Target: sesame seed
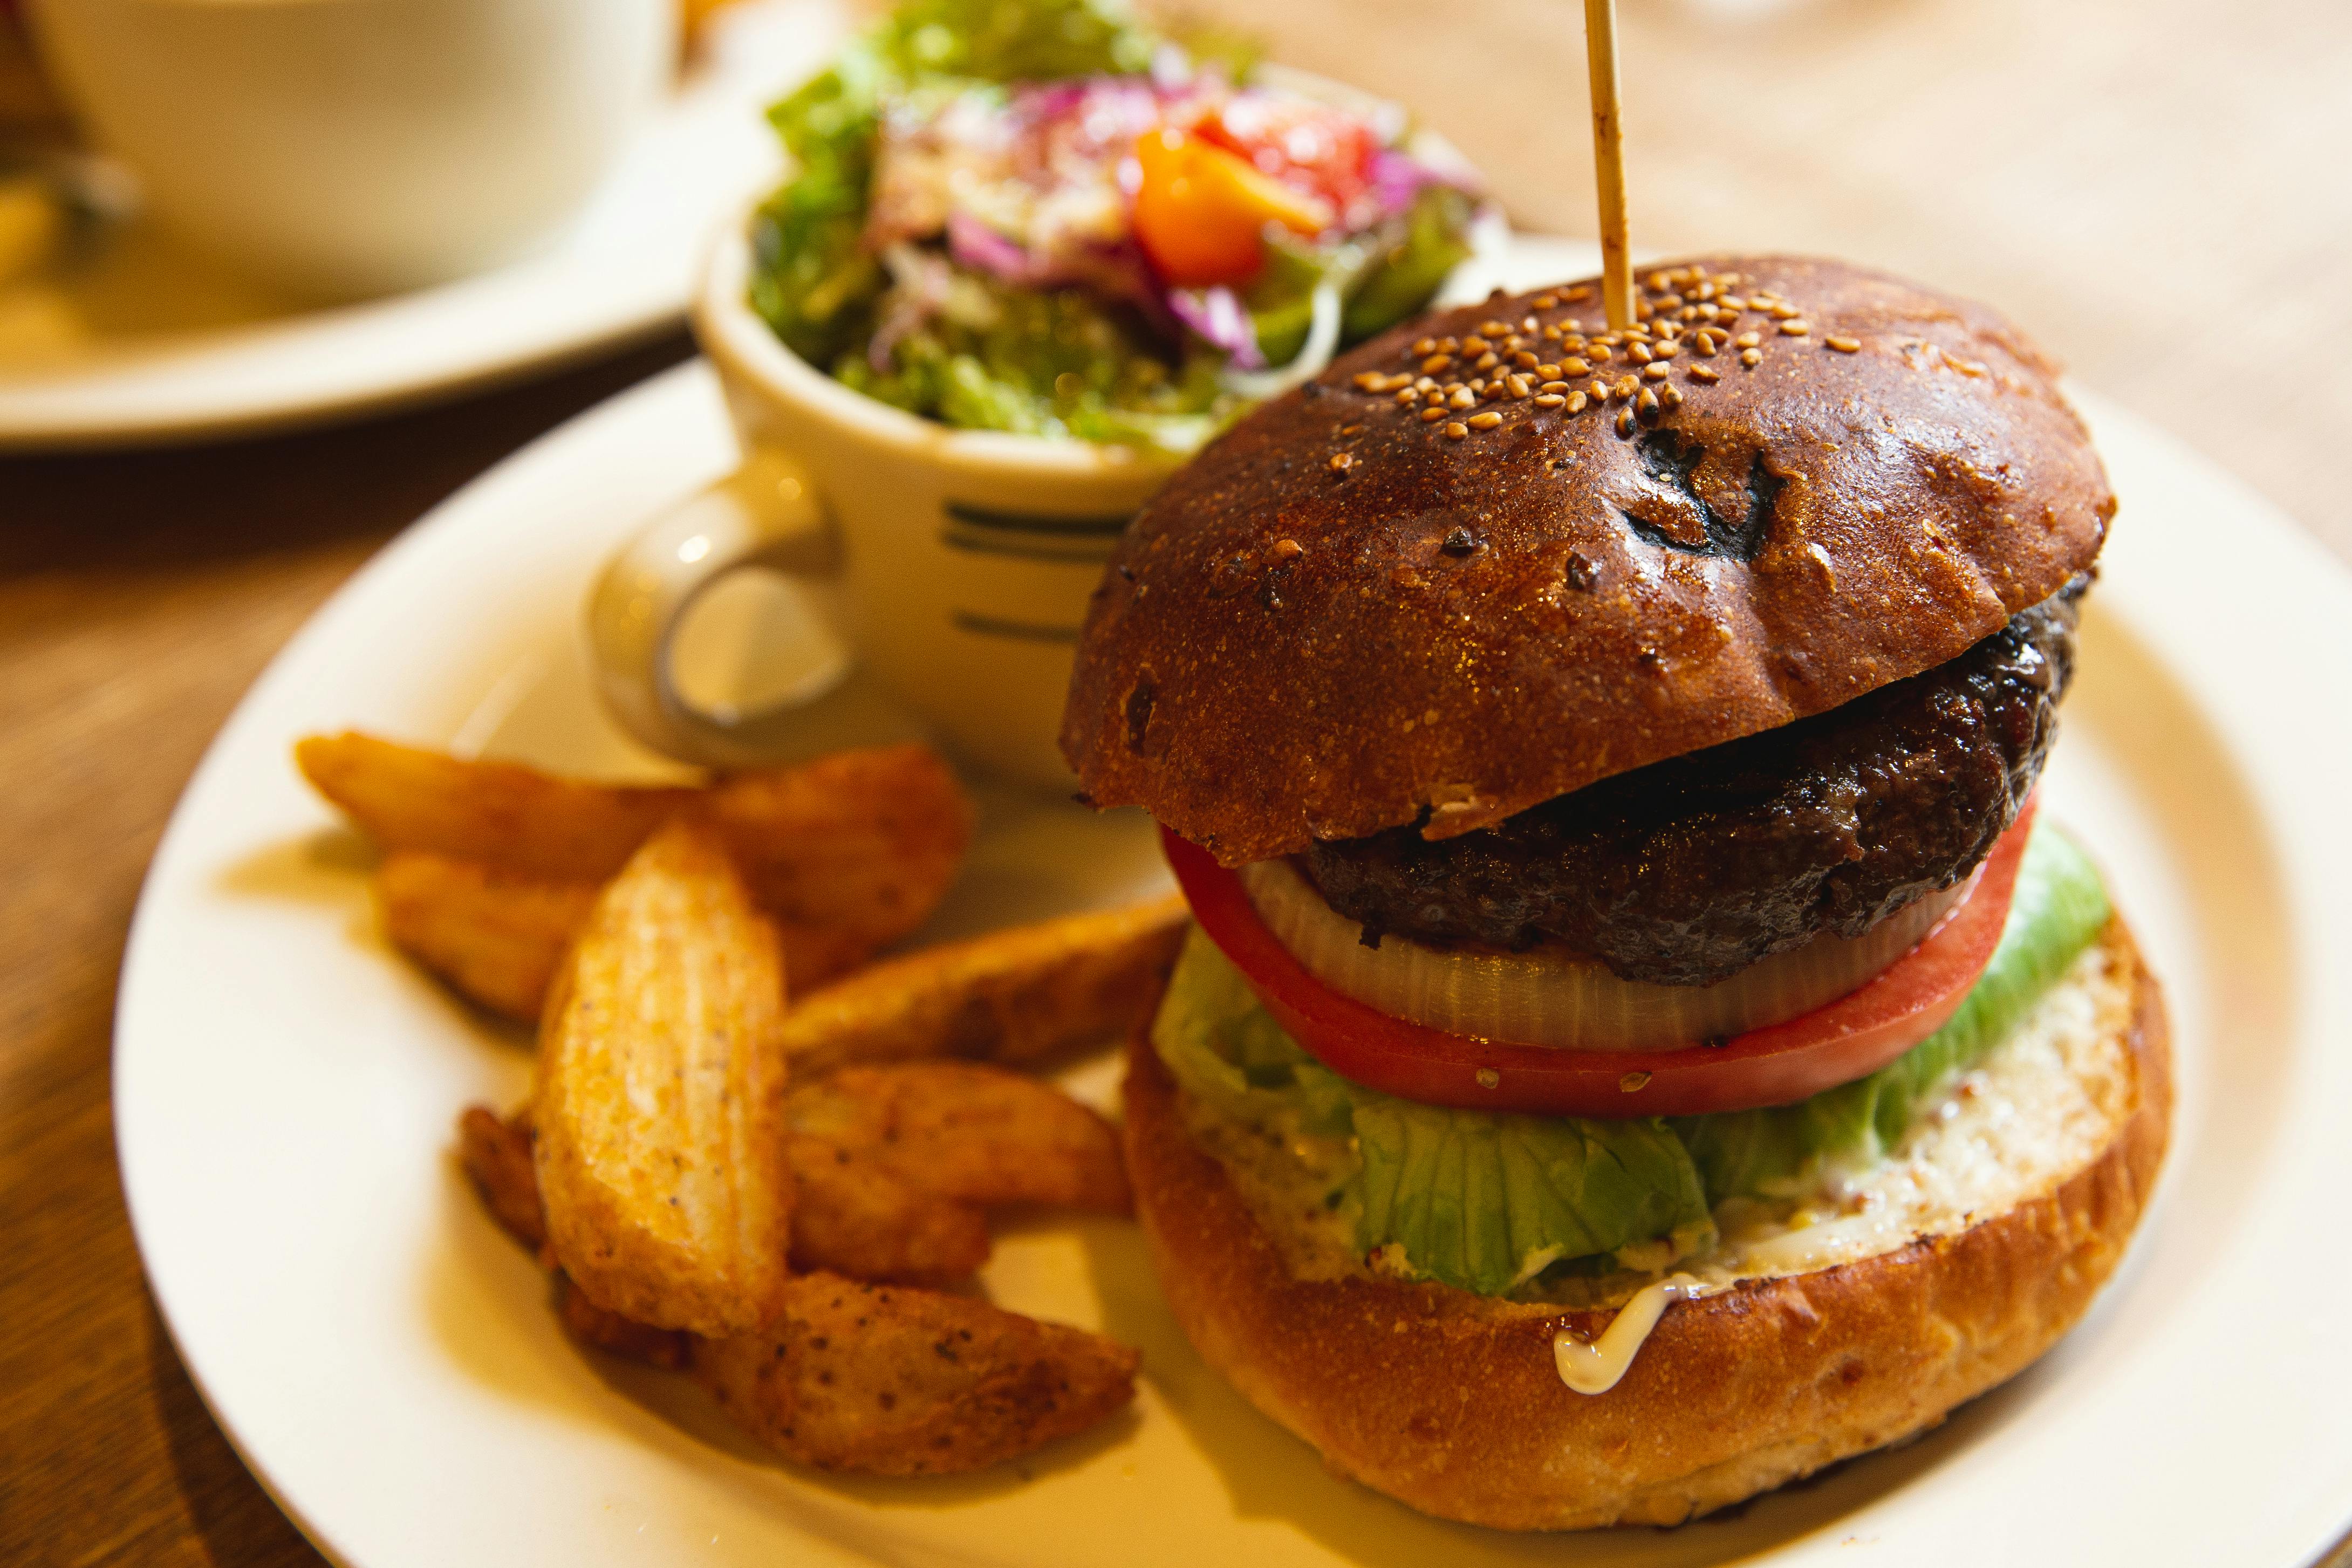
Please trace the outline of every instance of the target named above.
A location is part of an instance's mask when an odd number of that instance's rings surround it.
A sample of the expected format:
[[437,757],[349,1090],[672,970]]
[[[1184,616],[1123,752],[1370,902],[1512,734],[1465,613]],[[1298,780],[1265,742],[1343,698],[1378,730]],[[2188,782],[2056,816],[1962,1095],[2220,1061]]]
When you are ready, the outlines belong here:
[[1464,423],[1447,423],[1444,427],[1444,434],[1450,439],[1458,440],[1465,438],[1468,434],[1468,428]]
[[1793,337],[1802,337],[1810,332],[1810,324],[1801,319],[1786,319],[1781,321],[1779,329],[1781,334]]
[[1671,373],[1671,366],[1662,361],[1645,365],[1643,374],[1650,380],[1663,380]]
[[1399,407],[1410,407],[1418,402],[1420,394],[1414,390],[1409,387],[1395,393],[1394,402]]
[[1345,473],[1354,465],[1355,459],[1351,455],[1345,453],[1337,453],[1330,457],[1328,465],[1333,472]]
[[1660,407],[1665,412],[1670,413],[1679,408],[1683,404],[1685,393],[1679,388],[1670,384],[1659,388],[1657,393]]
[[1549,341],[1558,340],[1561,336],[1560,329],[1555,325],[1547,325],[1542,329],[1541,335],[1543,339]]
[[1454,362],[1452,356],[1445,353],[1435,353],[1423,360],[1420,367],[1422,373],[1432,375],[1448,369]]
[[1451,355],[1457,352],[1464,347],[1455,337],[1448,336],[1439,340],[1436,351]]
[[1508,334],[1511,329],[1507,323],[1491,319],[1480,325],[1477,330],[1481,335],[1492,338],[1500,338]]
[[1655,347],[1653,351],[1655,357],[1662,359],[1671,358],[1679,351],[1681,345],[1679,340],[1670,339]]
[[1559,369],[1563,376],[1579,376],[1590,373],[1591,367],[1582,357],[1570,357],[1563,360]]
[[1559,303],[1558,296],[1547,293],[1536,296],[1531,302],[1535,308],[1541,310],[1555,308]]
[[1414,389],[1425,393],[1436,389],[1437,384],[1429,375],[1423,375],[1414,380],[1412,383]]
[[1536,406],[1545,408],[1557,408],[1562,406],[1568,400],[1559,393],[1542,393],[1532,399]]
[[1530,395],[1533,386],[1528,378],[1522,374],[1515,374],[1507,379],[1507,384],[1510,394],[1513,398],[1523,399]]
[[1489,411],[1472,415],[1466,423],[1472,428],[1481,430],[1491,429],[1500,424],[1503,417],[1500,413]]
[[1562,302],[1573,304],[1589,299],[1592,296],[1589,287],[1578,287],[1564,293],[1561,297]]
[[1646,285],[1653,292],[1664,293],[1671,287],[1673,279],[1668,272],[1663,270],[1652,273],[1646,280]]
[[1628,375],[1620,379],[1611,390],[1611,395],[1620,401],[1633,397],[1640,387],[1636,377]]
[[1304,553],[1304,548],[1296,539],[1285,538],[1276,542],[1272,549],[1272,553],[1276,559],[1296,559]]
[[1799,313],[1796,308],[1784,302],[1776,302],[1769,308],[1769,313],[1777,319],[1785,320],[1794,319]]
[[1563,372],[1560,365],[1549,363],[1541,363],[1535,367],[1532,373],[1538,382],[1550,382],[1561,379]]
[[1456,409],[1465,409],[1474,406],[1476,401],[1476,394],[1468,387],[1456,387],[1452,392],[1448,400],[1450,406]]
[[1538,329],[1539,324],[1536,316],[1529,314],[1522,318],[1519,328],[1520,331],[1527,333],[1535,333]]
[[1588,405],[1588,397],[1586,392],[1580,391],[1569,393],[1567,400],[1568,412],[1572,414],[1580,413]]
[[1738,335],[1734,340],[1738,346],[1743,349],[1756,349],[1761,342],[1760,334],[1751,330]]
[[1659,412],[1661,404],[1657,393],[1647,386],[1642,388],[1633,405],[1637,414],[1646,420],[1654,418]]
[[1588,390],[1591,397],[1597,401],[1605,401],[1610,395],[1610,384],[1603,379],[1597,376],[1588,384]]
[[1422,410],[1420,417],[1424,423],[1433,423],[1445,417],[1445,412],[1442,407],[1432,406]]
[[1633,412],[1631,405],[1619,407],[1615,420],[1616,434],[1621,437],[1626,437],[1631,435],[1635,426],[1635,421]]
[[1759,349],[1748,348],[1742,350],[1740,357],[1743,365],[1751,369],[1759,363],[1762,357]]
[[1517,333],[1513,333],[1502,340],[1501,350],[1505,354],[1515,355],[1523,350],[1526,340]]
[[1565,380],[1555,379],[1543,382],[1538,390],[1545,392],[1559,393],[1563,394],[1570,390],[1569,384]]
[[1436,339],[1430,337],[1423,337],[1414,343],[1412,350],[1414,355],[1427,356],[1438,352]]
[[1613,357],[1613,345],[1608,341],[1595,340],[1589,344],[1584,350],[1584,357],[1597,362],[1605,362]]
[[1541,363],[1537,355],[1531,352],[1521,350],[1512,354],[1512,363],[1523,369],[1534,370]]
[[1349,423],[1340,427],[1338,433],[1341,436],[1345,437],[1360,434],[1365,427],[1360,423]]
[[1630,1093],[1637,1092],[1646,1086],[1653,1075],[1646,1071],[1633,1071],[1623,1074],[1619,1081],[1620,1091]]
[[1717,303],[1719,309],[1729,311],[1735,315],[1744,311],[1748,308],[1748,301],[1739,297],[1726,295],[1719,298]]
[[1720,373],[1710,367],[1703,366],[1691,366],[1688,371],[1689,377],[1694,381],[1707,384],[1713,384],[1720,381]]
[[1491,351],[1482,355],[1475,362],[1474,368],[1479,371],[1486,371],[1493,369],[1500,362],[1497,356]]
[[1825,345],[1832,350],[1849,354],[1858,352],[1862,346],[1860,340],[1850,337],[1836,336],[1825,339]]
[[1645,365],[1651,361],[1653,354],[1647,344],[1641,342],[1635,342],[1627,350],[1628,356],[1635,364]]
[[1357,375],[1352,378],[1353,384],[1360,389],[1369,392],[1381,390],[1386,379],[1382,373],[1375,371],[1368,371]]

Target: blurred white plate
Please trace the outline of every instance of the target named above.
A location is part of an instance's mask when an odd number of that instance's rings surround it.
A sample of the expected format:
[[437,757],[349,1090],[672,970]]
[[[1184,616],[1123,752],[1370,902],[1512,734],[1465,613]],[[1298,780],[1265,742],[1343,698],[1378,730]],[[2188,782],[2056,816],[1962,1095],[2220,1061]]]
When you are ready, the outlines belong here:
[[[330,602],[255,687],[192,782],[151,872],[124,971],[114,1069],[121,1165],[143,1257],[179,1348],[216,1416],[272,1493],[331,1558],[367,1568],[509,1568],[519,1563],[1192,1564],[1795,1563],[2234,1565],[2300,1568],[2352,1517],[2352,1337],[2340,1330],[2352,1260],[2340,1242],[2352,1154],[2341,1120],[2352,1099],[2351,876],[2352,728],[2333,678],[2352,664],[2352,580],[2290,523],[2162,436],[2087,399],[2125,506],[2090,615],[2048,800],[2099,852],[2173,999],[2183,1078],[2176,1145],[2156,1214],[2092,1318],[2037,1367],[1904,1450],[1868,1458],[1716,1522],[1566,1538],[1517,1537],[1434,1522],[1339,1479],[1202,1368],[1166,1314],[1131,1226],[1042,1225],[1003,1237],[986,1286],[1014,1308],[1105,1328],[1145,1351],[1143,1391],[1130,1417],[982,1477],[904,1484],[828,1479],[763,1458],[674,1382],[584,1357],[561,1336],[537,1270],[481,1213],[447,1152],[461,1106],[516,1100],[528,1076],[519,1040],[479,1022],[384,950],[366,891],[364,853],[294,776],[287,749],[302,733],[354,726],[591,770],[648,769],[593,710],[575,626],[583,588],[606,549],[646,515],[720,473],[733,455],[713,381],[689,366],[619,398],[514,457],[412,529]],[[962,929],[1138,893],[1160,878],[1141,819],[994,796],[973,863],[939,925]],[[1589,251],[1524,246],[1511,267],[1528,284],[1582,270]],[[739,623],[715,648],[756,674],[760,651]],[[851,702],[831,714],[847,728],[880,721]]]
[[662,330],[682,319],[712,225],[778,175],[782,158],[761,112],[769,102],[824,64],[843,26],[834,0],[758,0],[719,15],[680,89],[575,221],[537,254],[473,278],[362,304],[324,309],[290,302],[181,252],[136,217],[47,245],[51,258],[12,277],[11,249],[37,245],[56,226],[27,179],[0,191],[0,450],[141,444],[262,432],[407,405],[496,382]]

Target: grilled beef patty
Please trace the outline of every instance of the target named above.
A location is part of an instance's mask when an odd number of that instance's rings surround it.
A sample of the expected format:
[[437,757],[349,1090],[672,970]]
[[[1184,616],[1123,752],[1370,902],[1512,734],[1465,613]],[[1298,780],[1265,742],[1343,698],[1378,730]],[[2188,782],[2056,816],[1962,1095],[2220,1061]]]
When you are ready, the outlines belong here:
[[2031,792],[2055,730],[2055,708],[2070,678],[2079,600],[2090,579],[2082,575],[1949,663],[1801,721],[1631,771],[1542,803],[1487,829],[1433,843],[1413,827],[1312,845],[1301,861],[1335,911],[1362,923],[1369,944],[1391,932],[1441,946],[1472,944],[1521,950],[1549,938],[1630,979],[1685,986],[1712,983],[1827,931],[1852,937],[1926,893],[1955,884],[1981,861]]

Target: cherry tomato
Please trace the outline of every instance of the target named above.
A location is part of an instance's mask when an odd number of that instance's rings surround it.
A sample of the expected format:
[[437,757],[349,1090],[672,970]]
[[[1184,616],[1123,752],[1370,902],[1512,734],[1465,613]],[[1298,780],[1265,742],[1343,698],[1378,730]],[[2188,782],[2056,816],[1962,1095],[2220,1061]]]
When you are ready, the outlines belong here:
[[1199,124],[1197,134],[1240,155],[1260,172],[1294,188],[1312,191],[1343,213],[1367,189],[1378,144],[1370,124],[1360,117],[1335,108],[1296,98],[1250,94],[1230,99]]
[[1274,1018],[1308,1052],[1352,1082],[1421,1103],[1477,1109],[1603,1117],[1692,1114],[1790,1103],[1872,1072],[1902,1055],[1948,1020],[1989,964],[2007,917],[2033,810],[2032,801],[1990,854],[1967,897],[1909,953],[1853,992],[1797,1019],[1736,1036],[1721,1046],[1645,1052],[1584,1051],[1495,1041],[1457,1035],[1390,1016],[1324,985],[1283,947],[1256,915],[1238,877],[1201,849],[1162,829],[1164,851],[1202,929],[1238,967]]
[[1319,232],[1332,218],[1324,204],[1261,173],[1235,153],[1172,126],[1144,134],[1135,146],[1141,175],[1134,198],[1133,222],[1139,241],[1162,279],[1177,287],[1245,283],[1263,265],[1263,229],[1271,221],[1306,235]]

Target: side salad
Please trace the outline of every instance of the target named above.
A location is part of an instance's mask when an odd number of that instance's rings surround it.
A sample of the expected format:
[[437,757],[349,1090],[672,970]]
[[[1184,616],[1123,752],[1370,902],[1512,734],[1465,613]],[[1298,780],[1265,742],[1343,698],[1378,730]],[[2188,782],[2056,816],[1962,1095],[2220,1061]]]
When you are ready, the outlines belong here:
[[1479,197],[1464,176],[1412,153],[1403,112],[1339,106],[1265,82],[1244,50],[1199,38],[1187,45],[1148,28],[1114,0],[908,0],[771,112],[793,171],[754,218],[752,305],[795,353],[866,394],[951,425],[1191,451],[1252,403],[1319,371],[1336,351],[1419,310],[1464,256]]

